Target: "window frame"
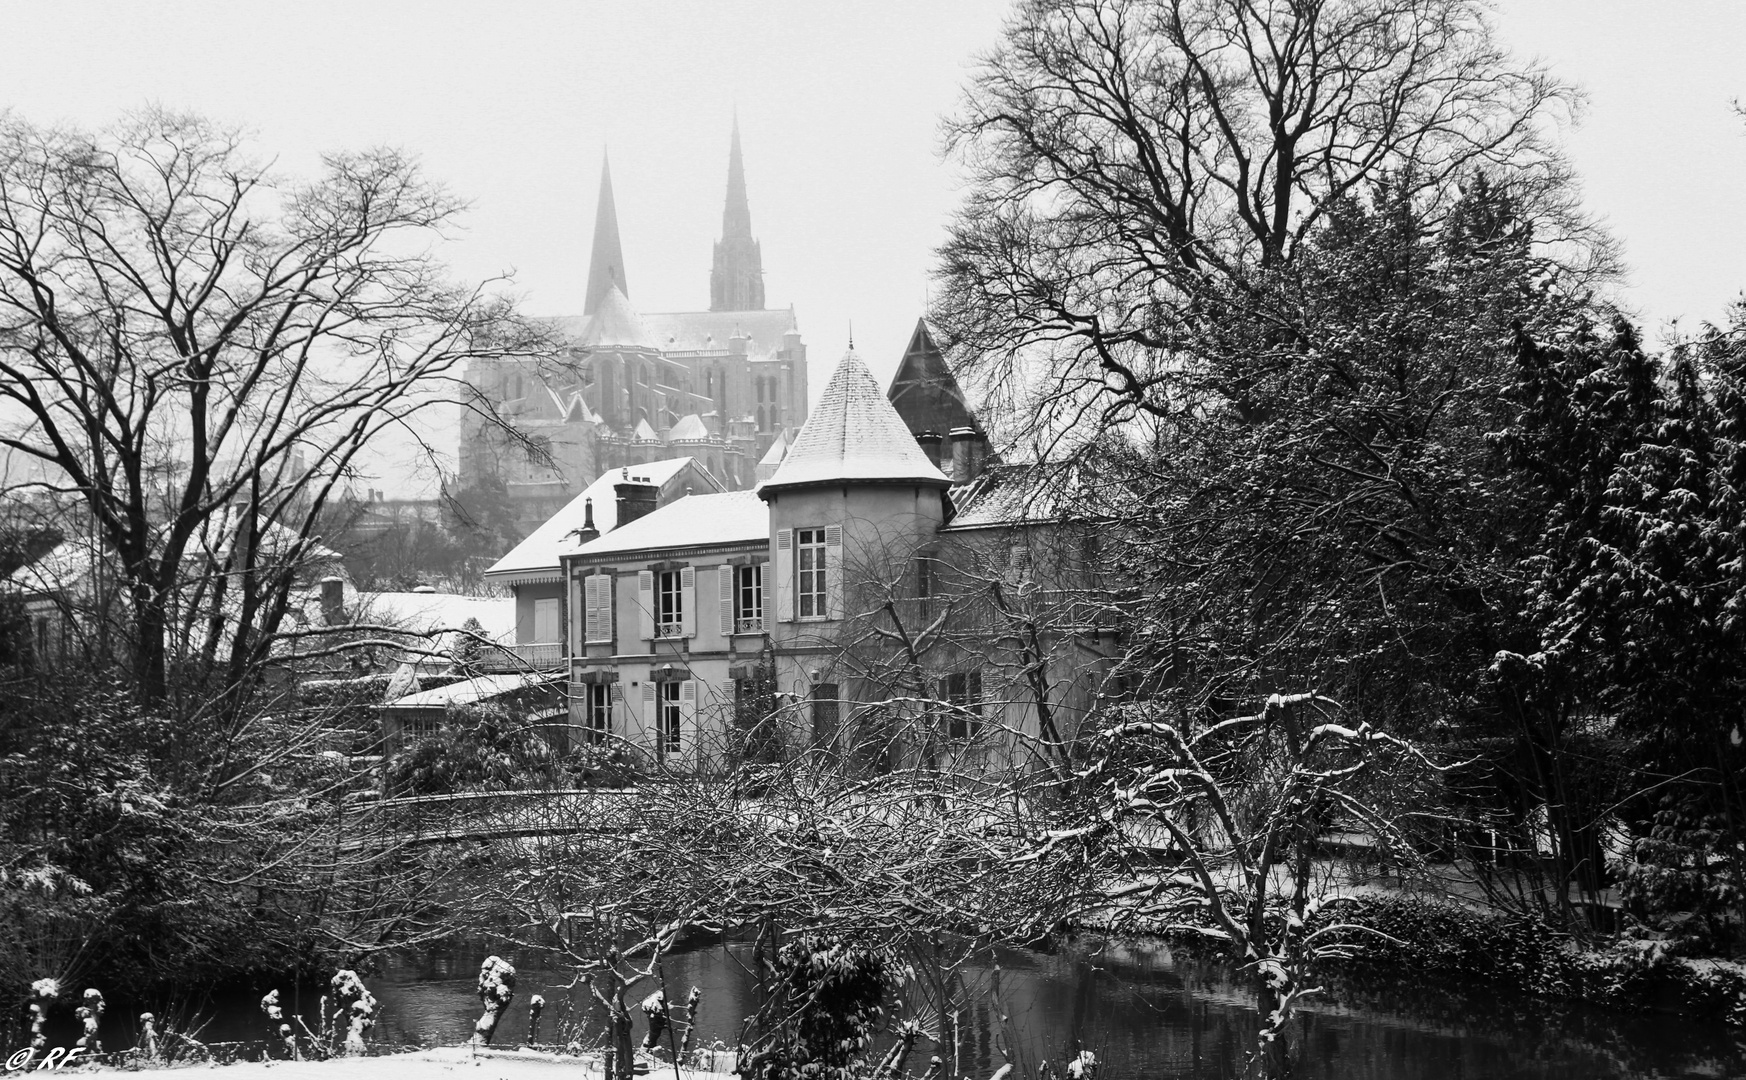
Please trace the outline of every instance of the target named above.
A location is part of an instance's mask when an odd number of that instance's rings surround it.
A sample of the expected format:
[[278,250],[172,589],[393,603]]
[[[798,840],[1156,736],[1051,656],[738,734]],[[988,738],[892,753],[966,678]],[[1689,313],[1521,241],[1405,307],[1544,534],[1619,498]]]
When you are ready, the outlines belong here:
[[583,741],[586,746],[601,746],[609,743],[611,735],[611,717],[612,685],[604,682],[586,684],[584,707]]
[[654,589],[655,609],[653,613],[654,638],[677,638],[685,636],[683,571],[679,569],[654,571]]
[[656,684],[655,704],[656,708],[655,725],[656,755],[662,759],[683,754],[682,680],[658,680]]
[[[815,528],[798,528],[794,529],[795,581],[795,603],[796,619],[800,621],[818,621],[828,619],[829,577],[832,569],[828,564],[827,527],[820,526]],[[809,603],[814,610],[807,610]]]
[[761,633],[765,627],[765,609],[762,564],[756,562],[732,567],[733,579],[734,633]]

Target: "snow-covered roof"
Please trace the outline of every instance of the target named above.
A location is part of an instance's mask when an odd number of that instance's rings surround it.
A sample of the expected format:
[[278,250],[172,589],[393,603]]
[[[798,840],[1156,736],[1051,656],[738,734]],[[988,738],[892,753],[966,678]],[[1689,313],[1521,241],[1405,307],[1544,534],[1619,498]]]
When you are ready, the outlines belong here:
[[688,469],[695,461],[689,455],[609,471],[597,479],[486,571],[487,575],[514,575],[549,571],[553,576],[558,573],[562,556],[576,553],[579,546],[575,533],[584,523],[586,502],[592,498],[594,525],[605,535],[616,526],[617,503],[614,486],[627,478],[646,482],[664,488],[674,484],[682,473],[704,484],[719,486],[706,470],[699,468]]
[[500,643],[512,643],[515,636],[515,600],[509,597],[482,597],[443,593],[393,592],[358,592],[352,621],[397,626],[414,633],[438,635],[458,630],[471,618],[479,623],[485,637]]
[[589,559],[609,554],[670,548],[690,548],[718,544],[740,544],[768,539],[769,532],[768,508],[754,492],[739,491],[717,494],[692,495],[660,508],[577,549],[575,556]]
[[786,431],[778,434],[758,464],[774,467],[780,464],[786,454],[788,446],[788,439]]
[[946,529],[953,530],[1033,525],[1070,520],[1098,520],[1131,505],[1136,495],[1113,477],[1100,475],[1080,462],[1030,463],[991,466],[972,482],[953,489],[952,496],[956,511]]
[[849,481],[886,481],[926,483],[948,488],[951,482],[926,456],[862,360],[852,350],[844,355],[824,390],[819,403],[798,432],[775,474],[757,489],[761,492],[791,486]]
[[638,420],[633,432],[635,441],[660,442],[661,438],[645,417]]
[[657,343],[631,305],[625,294],[614,283],[605,293],[593,315],[588,320],[576,340],[576,345],[591,350],[616,348],[658,349]]
[[710,436],[709,430],[700,416],[696,414],[691,414],[682,418],[669,429],[666,439],[670,443],[676,441],[698,441],[707,440]]
[[562,673],[521,672],[485,675],[414,693],[397,699],[382,706],[387,709],[456,707],[475,703],[528,687],[564,678]]

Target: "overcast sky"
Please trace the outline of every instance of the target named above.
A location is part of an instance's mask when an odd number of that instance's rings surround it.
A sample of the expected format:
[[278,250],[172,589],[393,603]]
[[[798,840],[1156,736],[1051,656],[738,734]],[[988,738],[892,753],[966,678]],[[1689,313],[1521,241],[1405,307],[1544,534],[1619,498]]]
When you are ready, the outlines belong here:
[[[35,121],[100,125],[149,100],[244,123],[289,172],[309,172],[318,151],[388,142],[419,153],[431,172],[474,203],[448,260],[468,278],[512,270],[530,312],[579,314],[602,151],[610,150],[632,305],[650,311],[706,309],[712,241],[719,233],[731,115],[739,109],[754,232],[762,240],[769,307],[793,305],[812,356],[815,394],[853,333],[877,376],[888,377],[926,300],[931,256],[957,198],[954,171],[940,159],[939,117],[953,108],[973,58],[996,41],[1006,0],[708,3],[209,2],[85,3],[0,3],[7,50],[0,68],[0,103]],[[1589,204],[1620,240],[1632,274],[1620,299],[1639,314],[1654,340],[1670,321],[1718,320],[1746,285],[1746,127],[1729,104],[1746,96],[1746,5],[1728,0],[1651,4],[1633,0],[1508,0],[1497,7],[1504,40],[1587,90],[1584,121],[1565,135]]]

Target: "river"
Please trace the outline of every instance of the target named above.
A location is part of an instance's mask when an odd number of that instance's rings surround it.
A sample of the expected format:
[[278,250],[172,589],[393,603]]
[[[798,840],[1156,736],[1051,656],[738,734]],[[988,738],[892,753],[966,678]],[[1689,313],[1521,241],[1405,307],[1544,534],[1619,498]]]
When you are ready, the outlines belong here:
[[[958,1040],[918,1046],[911,1071],[922,1072],[929,1054],[940,1053],[961,1075],[983,1079],[1009,1059],[1030,1077],[1043,1059],[1059,1064],[1081,1046],[1098,1054],[1103,1080],[1223,1080],[1240,1076],[1256,1019],[1247,995],[1224,964],[1159,945],[1082,939],[1053,953],[1009,950],[965,967]],[[1469,1080],[1482,1077],[1542,1080],[1746,1076],[1746,1046],[1730,1031],[1668,1015],[1625,1017],[1589,1008],[1510,999],[1489,991],[1440,989],[1384,976],[1335,988],[1303,1009],[1293,1033],[1295,1077],[1360,1080]],[[451,1044],[466,1040],[480,1011],[474,984],[485,946],[456,945],[393,955],[367,981],[383,1007],[371,1039],[379,1045]],[[732,1043],[758,1000],[749,947],[732,943],[673,953],[661,965],[670,999],[680,1003],[693,984],[702,990],[694,1047]],[[527,1036],[529,994],[547,999],[541,1042],[577,1035],[585,1042],[599,1042],[599,1013],[583,989],[567,989],[568,972],[523,961],[515,998],[497,1041],[519,1041]],[[227,995],[215,1004],[170,1003],[169,1019],[204,1018],[203,1041],[259,1039],[265,1026],[257,1006],[262,987]],[[281,997],[313,1025],[320,988],[286,984]],[[130,1044],[132,1009],[115,1008],[106,1019],[104,1037],[110,1047]],[[633,991],[638,998],[654,988],[646,983]]]

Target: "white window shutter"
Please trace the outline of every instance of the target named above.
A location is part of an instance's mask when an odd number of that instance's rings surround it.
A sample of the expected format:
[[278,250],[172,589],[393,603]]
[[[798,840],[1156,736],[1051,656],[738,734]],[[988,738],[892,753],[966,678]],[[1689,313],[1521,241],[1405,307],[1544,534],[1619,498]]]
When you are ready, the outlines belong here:
[[693,638],[697,636],[695,568],[686,566],[680,571],[681,591],[681,633],[683,637]]
[[601,573],[589,578],[594,585],[594,624],[590,632],[590,641],[611,642],[614,637],[613,608],[615,581],[612,575]]
[[735,625],[735,566],[724,564],[719,568],[720,628],[724,641],[733,635]]
[[642,685],[642,712],[641,721],[646,732],[656,736],[658,741],[658,715],[656,709],[656,685],[652,679],[645,679]]
[[825,564],[826,592],[826,617],[834,619],[844,618],[843,593],[843,536],[841,526],[828,526],[825,530],[826,559]]
[[599,605],[597,575],[588,575],[582,578],[582,641],[591,642],[598,640],[598,623]]
[[695,761],[697,757],[697,697],[699,683],[695,680],[686,680],[680,686],[680,740],[679,757],[686,760]]
[[653,571],[643,570],[638,572],[638,597],[639,609],[638,613],[639,639],[652,640],[655,636],[654,613],[655,609],[654,576]]
[[[758,608],[756,613],[761,619],[774,621],[770,611],[772,600],[770,590],[772,578],[772,568],[769,562],[758,563]],[[767,629],[770,621],[765,621],[764,625]]]
[[775,568],[776,588],[776,619],[786,622],[794,621],[794,562],[793,529],[782,529],[777,532]]

